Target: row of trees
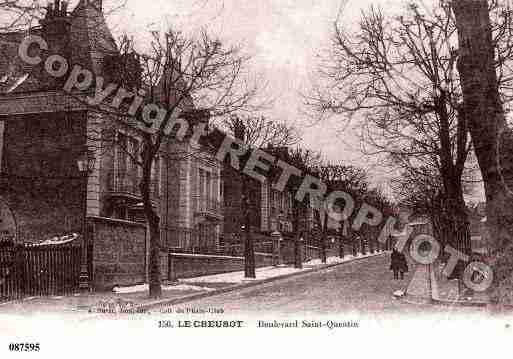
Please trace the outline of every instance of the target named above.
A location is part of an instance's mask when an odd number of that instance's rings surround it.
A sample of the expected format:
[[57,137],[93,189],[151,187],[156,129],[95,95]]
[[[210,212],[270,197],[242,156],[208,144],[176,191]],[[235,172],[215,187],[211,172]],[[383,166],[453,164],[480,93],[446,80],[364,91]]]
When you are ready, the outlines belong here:
[[[301,239],[310,238],[312,242],[320,245],[322,262],[326,262],[328,234],[340,230],[355,218],[356,212],[352,213],[351,217],[342,220],[338,223],[330,218],[324,207],[324,203],[328,194],[334,191],[343,191],[349,194],[355,201],[355,207],[358,208],[365,202],[383,211],[384,214],[392,215],[393,205],[378,189],[370,189],[366,171],[358,167],[336,163],[330,163],[323,160],[322,154],[297,144],[299,137],[296,130],[292,127],[275,122],[269,121],[262,117],[243,117],[233,114],[229,119],[224,121],[226,127],[233,136],[239,139],[248,147],[259,148],[270,151],[280,159],[300,170],[304,174],[309,174],[322,180],[327,186],[327,194],[322,198],[311,198],[305,197],[303,201],[293,200],[292,205],[292,231],[294,247],[294,264],[296,268],[302,268],[301,248]],[[252,235],[252,210],[259,210],[252,201],[250,182],[254,181],[242,173],[239,173],[242,197],[242,222],[244,230],[245,265],[245,276],[249,278],[256,278],[255,270],[254,249]],[[301,185],[302,178],[292,176],[285,190],[294,195]],[[364,227],[361,235],[369,238],[378,238],[377,228]],[[267,173],[268,180],[272,185],[282,173],[279,171]],[[309,228],[308,219],[309,210],[313,215],[313,228]],[[341,201],[334,205],[341,208],[347,204]],[[241,158],[241,169],[249,157]],[[339,238],[342,232],[337,232]],[[278,153],[273,151],[277,149]]]
[[511,202],[512,159],[510,154],[513,144],[511,130],[507,125],[507,114],[511,103],[512,73],[513,12],[506,0],[462,0],[442,1],[427,8],[424,2],[412,0],[401,13],[391,14],[375,7],[363,12],[357,26],[348,30],[336,22],[329,54],[320,67],[320,81],[306,98],[306,103],[318,116],[336,115],[345,122],[356,121],[360,123],[360,136],[367,154],[382,156],[401,173],[395,184],[399,197],[418,213],[431,216],[437,238],[444,244],[449,244],[467,254],[471,253],[469,225],[464,197],[479,177],[483,179],[487,201],[487,221],[491,234],[491,263],[496,263],[497,298],[504,297],[501,286],[511,287],[512,264],[505,264],[510,260],[513,223],[513,209]]
[[[144,113],[142,105],[132,116],[131,121],[150,130],[141,132],[142,140],[141,148],[135,152],[114,141],[115,137],[106,136],[114,128],[121,113],[116,110],[86,101],[80,92],[70,94],[107,120],[100,122],[100,131],[88,133],[90,143],[96,143],[94,150],[107,151],[115,145],[131,157],[131,161],[143,170],[139,187],[150,235],[149,250],[149,297],[161,297],[160,252],[160,217],[151,200],[152,169],[158,156],[165,155],[168,160],[181,161],[186,156],[194,156],[205,148],[183,148],[176,145],[176,138],[170,136],[169,127],[180,118],[192,124],[200,124],[196,120],[207,117],[228,133],[254,148],[293,146],[299,142],[299,135],[293,127],[277,121],[271,121],[257,114],[269,101],[262,100],[261,89],[251,77],[249,67],[250,58],[244,54],[240,46],[227,46],[218,38],[203,30],[197,35],[188,35],[176,29],[170,29],[164,33],[152,32],[150,45],[142,49],[134,40],[124,36],[114,45],[99,39],[93,39],[109,58],[113,56],[118,60],[106,63],[108,73],[103,74],[105,81],[102,85],[108,90],[107,81],[111,81],[134,93],[144,93],[144,104],[158,104],[168,114],[163,117],[156,108],[151,115],[152,123],[148,123],[148,113]],[[330,190],[343,189],[362,198],[368,187],[364,171],[355,167],[338,165],[323,165],[319,154],[307,149],[297,147],[290,151],[287,160],[302,171],[319,176],[329,184]],[[0,2],[0,8],[4,14],[15,14],[0,31],[12,31],[25,28],[45,14],[38,1],[13,1]],[[248,179],[241,174],[245,228],[246,277],[255,277],[254,253],[250,221]],[[296,267],[302,266],[299,251],[301,230],[300,219],[304,214],[310,198],[301,203],[295,201],[293,206],[296,256]],[[326,260],[325,252],[326,236],[328,228],[326,214],[324,220],[319,213],[317,219],[322,232],[323,260]],[[126,113],[130,104],[122,102],[120,108]],[[102,18],[97,18],[96,28],[104,26]],[[293,189],[299,188],[300,182],[289,185]],[[187,136],[192,136],[192,129],[188,129]],[[106,35],[99,32],[97,36]]]
[[[87,100],[80,91],[70,93],[75,99],[87,105],[89,110],[101,114],[106,121],[99,122],[101,130],[88,132],[89,143],[93,143],[92,151],[104,151],[116,146],[130,156],[133,164],[140,167],[142,173],[139,186],[144,212],[149,228],[149,277],[150,297],[161,297],[160,252],[160,218],[156,208],[152,205],[151,194],[152,170],[159,155],[164,154],[169,161],[181,161],[187,156],[195,156],[201,149],[175,146],[176,138],[170,135],[169,129],[178,117],[192,125],[201,117],[223,118],[237,112],[254,111],[263,105],[257,97],[257,86],[250,80],[248,65],[250,58],[244,54],[239,46],[227,46],[218,38],[203,30],[197,35],[189,35],[172,28],[163,33],[152,31],[149,45],[142,49],[133,39],[123,35],[115,45],[103,38],[93,38],[97,51],[103,51],[104,56],[116,59],[106,73],[98,74],[104,78],[105,83],[95,84],[108,88],[107,80],[144,96],[144,103],[131,116],[130,122],[149,130],[141,131],[142,143],[135,153],[115,142],[115,137],[103,136],[115,127],[119,118],[129,112],[130,102],[121,102],[119,109],[107,108],[103,103],[94,104]],[[39,1],[0,1],[3,18],[1,31],[6,32],[24,29],[53,9],[50,4],[45,12]],[[144,113],[144,104],[154,104],[167,111],[164,115],[155,107],[151,114]],[[95,28],[106,27],[103,16],[94,16]],[[99,37],[109,35],[101,31],[93,31],[88,28],[82,30]],[[189,128],[185,135],[191,138],[193,129]],[[111,92],[111,98],[118,88],[114,87]],[[81,6],[90,6],[82,0]],[[92,16],[89,12],[82,16]],[[81,12],[72,16],[81,16]],[[102,1],[93,4],[98,6]],[[81,64],[87,69],[87,64]]]

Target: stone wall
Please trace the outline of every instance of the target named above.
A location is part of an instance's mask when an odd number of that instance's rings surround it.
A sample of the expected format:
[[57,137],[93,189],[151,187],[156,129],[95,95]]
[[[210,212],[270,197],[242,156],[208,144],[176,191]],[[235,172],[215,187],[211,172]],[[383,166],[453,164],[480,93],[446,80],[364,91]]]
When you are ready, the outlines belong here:
[[223,190],[224,198],[224,226],[223,230],[226,243],[235,243],[235,238],[239,238],[241,230],[241,225],[243,224],[242,211],[242,205],[241,201],[242,197],[242,183],[240,179],[240,174],[229,165],[225,164],[222,170],[222,174],[224,185],[224,192]]
[[96,217],[88,218],[92,251],[92,269],[93,273],[92,280],[95,290],[107,290],[118,285],[131,285],[146,282],[147,240],[146,224]]
[[[301,257],[303,262],[306,262],[310,260],[317,259],[321,258],[321,248],[316,246],[304,245],[304,243],[301,247]],[[282,242],[281,252],[282,258],[283,263],[288,264],[294,264],[294,242],[290,240]],[[340,253],[340,249],[337,241],[336,243],[329,243],[326,248],[326,257],[338,257]],[[344,255],[352,254],[352,245],[348,243],[344,243]],[[358,247],[358,252],[360,252],[360,247]]]
[[[242,208],[242,188],[241,173],[229,165],[225,163],[222,169],[221,173],[223,184],[223,191],[224,213],[223,232],[224,242],[227,244],[239,244],[243,236],[241,228],[245,221]],[[245,176],[247,187],[247,192],[250,198],[251,208],[250,206],[251,229],[253,233],[258,233],[267,228],[261,224],[268,219],[268,212],[264,212],[263,205],[263,201],[265,194],[262,189],[266,188],[258,181],[251,177]]]
[[85,112],[74,113],[61,113],[2,117],[5,126],[3,142],[0,195],[12,211],[17,223],[18,242],[36,242],[59,235],[82,231],[85,181],[81,177],[75,160],[84,150],[86,138],[85,131]]
[[[183,278],[187,278],[224,273],[244,270],[244,258],[240,257],[218,256],[182,254],[172,253],[171,258],[170,267],[166,263],[165,268],[168,268],[167,276],[163,270],[163,279],[173,280]],[[255,254],[256,267],[272,266],[272,255]],[[167,258],[167,254],[163,254],[163,261]]]
[[[295,248],[293,240],[285,240],[281,242],[281,252],[282,262],[285,264],[293,264],[295,256],[294,248]],[[301,257],[303,262],[313,259],[320,258],[320,249],[312,246],[305,246],[303,243],[301,246]]]

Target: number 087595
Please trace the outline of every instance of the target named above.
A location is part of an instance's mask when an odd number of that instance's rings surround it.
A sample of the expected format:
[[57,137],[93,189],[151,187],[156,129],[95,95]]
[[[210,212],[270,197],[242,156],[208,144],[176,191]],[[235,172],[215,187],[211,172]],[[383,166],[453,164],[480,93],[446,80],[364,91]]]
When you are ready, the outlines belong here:
[[16,352],[39,352],[40,350],[40,344],[38,343],[10,343],[9,346],[9,351]]

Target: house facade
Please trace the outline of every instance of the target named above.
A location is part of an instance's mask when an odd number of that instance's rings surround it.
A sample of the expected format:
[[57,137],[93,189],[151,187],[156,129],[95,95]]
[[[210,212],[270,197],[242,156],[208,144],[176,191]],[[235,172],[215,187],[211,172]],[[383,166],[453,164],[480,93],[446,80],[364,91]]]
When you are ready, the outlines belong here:
[[[59,234],[82,231],[85,217],[102,217],[134,222],[145,222],[139,187],[142,171],[136,160],[141,149],[142,137],[140,132],[115,116],[91,108],[75,94],[63,92],[64,79],[49,77],[42,66],[29,66],[18,57],[18,46],[27,34],[39,35],[47,41],[49,49],[44,55],[57,54],[89,70],[108,81],[116,81],[115,65],[121,57],[104,17],[101,0],[81,0],[70,13],[67,2],[56,1],[48,7],[44,21],[26,33],[13,33],[2,36],[0,63],[0,136],[1,198],[15,215],[17,241],[37,242]],[[191,143],[187,138],[183,141],[170,140],[163,145],[153,164],[150,191],[153,206],[161,218],[161,235],[163,246],[189,249],[219,246],[223,223],[221,166],[210,151],[200,144]],[[86,153],[93,159],[90,171],[85,175],[78,170],[77,161]],[[197,114],[186,120],[208,122],[208,117],[191,109],[187,114]]]
[[[250,201],[250,215],[253,234],[261,234],[268,235],[275,231],[280,231],[286,236],[291,236],[294,231],[293,203],[295,194],[294,190],[289,186],[283,191],[279,191],[274,188],[272,179],[267,179],[263,182],[258,181],[246,175],[247,190]],[[225,164],[222,171],[224,188],[223,192],[225,204],[224,237],[227,243],[240,243],[242,236],[242,228],[244,224],[242,201],[242,174],[232,168],[229,164]],[[304,231],[309,232],[315,227],[314,209],[307,205],[299,216],[300,226]],[[287,160],[288,149],[283,147],[276,148],[268,147],[265,151],[283,160]],[[270,237],[261,237],[265,239]]]

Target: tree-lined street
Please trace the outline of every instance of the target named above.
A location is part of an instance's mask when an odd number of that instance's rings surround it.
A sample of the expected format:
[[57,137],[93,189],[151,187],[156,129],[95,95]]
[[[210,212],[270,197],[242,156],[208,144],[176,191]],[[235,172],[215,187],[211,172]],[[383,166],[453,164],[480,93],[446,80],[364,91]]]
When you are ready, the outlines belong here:
[[389,255],[383,255],[343,264],[314,273],[294,277],[250,288],[179,305],[194,308],[223,308],[226,314],[230,315],[243,314],[298,314],[304,315],[319,314],[336,314],[356,312],[362,314],[400,314],[409,315],[420,312],[476,312],[477,309],[445,307],[437,307],[407,303],[394,297],[393,292],[397,290],[405,290],[413,274],[413,268],[410,264],[410,270],[402,281],[393,279],[392,273],[389,269],[390,261]]
[[[344,2],[323,37],[329,48],[308,65],[312,78],[295,88],[302,118],[295,121],[279,115],[275,99],[284,91],[267,91],[266,76],[260,80],[261,60],[249,41],[236,39],[214,30],[203,19],[194,32],[177,22],[135,37],[125,28],[115,37],[103,0],[79,0],[72,10],[67,1],[55,0],[44,8],[41,1],[1,1],[0,39],[6,61],[0,62],[0,106],[0,162],[3,182],[0,203],[6,207],[2,241],[5,245],[2,275],[16,285],[3,285],[0,298],[22,298],[33,292],[40,296],[113,291],[118,287],[147,286],[148,300],[160,300],[164,287],[195,277],[245,270],[245,280],[258,280],[257,269],[283,262],[299,270],[312,258],[327,263],[327,247],[338,242],[339,257],[344,258],[344,244],[364,255],[404,239],[396,249],[407,253],[421,233],[428,245],[421,248],[431,256],[445,265],[447,278],[459,280],[458,299],[465,301],[485,283],[490,303],[507,304],[511,299],[512,218],[510,202],[512,128],[509,123],[512,74],[513,11],[507,0],[460,0],[436,2],[428,5],[419,0],[409,0],[401,7],[372,6],[363,8],[354,24],[343,19]],[[399,309],[393,291],[406,289],[411,273],[401,282],[391,280],[385,257],[360,261],[212,299],[234,308],[324,312],[354,310],[375,312]],[[41,262],[13,254],[17,246],[51,246],[42,237],[61,238],[72,232],[80,241],[81,260],[59,266],[52,258]],[[322,144],[330,131],[320,128],[312,145],[304,123],[328,125],[329,118],[343,127],[356,126],[345,134],[361,146],[359,163],[342,151],[331,157]],[[54,96],[67,100],[55,107],[35,100],[35,94],[50,98]],[[53,282],[72,267],[68,288]],[[369,158],[388,175],[378,179]],[[103,231],[93,223],[100,218],[113,228]],[[462,287],[467,276],[483,282]],[[478,271],[468,266],[477,262],[488,270]],[[63,103],[75,101],[82,114]],[[40,49],[40,57],[30,55],[31,47]],[[38,36],[24,37],[24,31],[36,31]],[[459,254],[455,264],[449,261],[454,253]],[[472,241],[484,243],[477,251]],[[53,259],[53,247],[44,248]],[[41,120],[32,116],[50,113]],[[78,138],[70,144],[66,136]]]

